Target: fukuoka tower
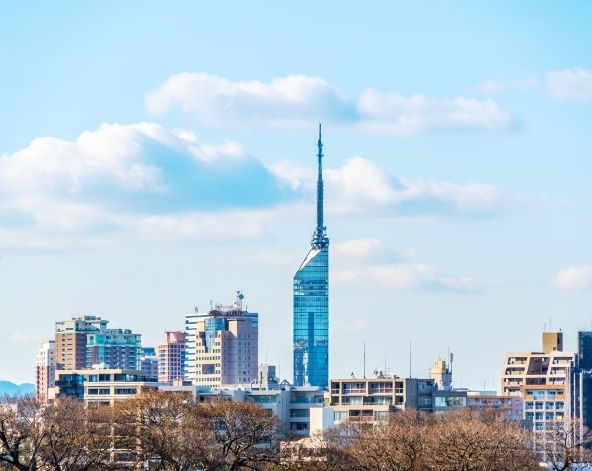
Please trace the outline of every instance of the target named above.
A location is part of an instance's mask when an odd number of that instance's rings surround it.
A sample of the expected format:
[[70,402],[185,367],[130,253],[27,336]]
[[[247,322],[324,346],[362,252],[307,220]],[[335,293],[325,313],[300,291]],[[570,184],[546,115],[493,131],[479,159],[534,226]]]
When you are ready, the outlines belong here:
[[322,156],[321,125],[319,125],[318,153],[317,212],[316,228],[311,241],[311,249],[294,276],[293,281],[293,363],[294,379],[293,384],[297,386],[308,385],[328,388],[329,372],[329,321],[328,298],[329,264],[329,242],[323,220],[324,189],[322,175]]

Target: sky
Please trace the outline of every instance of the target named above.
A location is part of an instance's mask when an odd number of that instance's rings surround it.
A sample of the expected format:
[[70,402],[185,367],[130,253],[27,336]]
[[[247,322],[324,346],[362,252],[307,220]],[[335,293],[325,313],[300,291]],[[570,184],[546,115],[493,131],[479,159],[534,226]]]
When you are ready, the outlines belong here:
[[3,2],[0,11],[0,379],[33,383],[35,358],[41,340],[53,338],[54,322],[78,315],[101,315],[114,328],[129,328],[140,333],[146,347],[164,340],[164,331],[184,329],[184,315],[213,303],[232,303],[237,290],[243,290],[248,310],[260,313],[259,362],[278,365],[281,378],[292,379],[292,277],[306,255],[315,225],[316,146],[318,123],[323,123],[325,199],[325,220],[330,241],[330,377],[363,376],[365,343],[367,375],[376,369],[403,376],[426,377],[434,361],[454,352],[453,381],[456,387],[498,389],[504,355],[510,351],[537,351],[543,330],[563,330],[566,349],[575,350],[577,330],[592,329],[591,185],[592,165],[592,3],[583,1],[333,2],[106,2]]

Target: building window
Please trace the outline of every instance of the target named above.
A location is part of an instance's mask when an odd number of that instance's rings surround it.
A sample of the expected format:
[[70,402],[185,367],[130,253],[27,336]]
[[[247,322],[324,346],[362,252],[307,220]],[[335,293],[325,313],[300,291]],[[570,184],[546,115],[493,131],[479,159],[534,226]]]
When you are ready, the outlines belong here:
[[291,430],[301,431],[305,431],[309,430],[309,424],[307,423],[291,423],[290,426]]

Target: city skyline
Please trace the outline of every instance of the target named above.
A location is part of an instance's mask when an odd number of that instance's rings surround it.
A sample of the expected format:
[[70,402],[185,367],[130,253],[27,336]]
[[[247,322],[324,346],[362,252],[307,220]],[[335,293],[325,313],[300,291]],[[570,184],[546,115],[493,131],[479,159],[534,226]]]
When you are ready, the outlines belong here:
[[[0,58],[4,66],[0,84],[0,317],[2,323],[0,379],[33,382],[33,362],[43,340],[52,338],[54,321],[80,315],[99,316],[142,335],[142,344],[156,346],[165,331],[183,329],[184,315],[213,301],[228,302],[230,293],[241,288],[259,317],[260,361],[278,365],[280,377],[292,379],[293,277],[311,238],[316,192],[316,171],[311,150],[319,121],[323,123],[325,218],[331,237],[330,377],[362,376],[365,340],[367,365],[407,377],[411,342],[412,376],[425,377],[436,358],[455,353],[455,385],[476,388],[498,384],[506,351],[536,351],[542,329],[564,331],[566,351],[575,351],[577,330],[590,328],[592,261],[589,249],[592,159],[592,65],[589,54],[591,5],[579,1],[565,6],[538,2],[462,2],[451,5],[380,3],[365,5],[231,3],[227,8],[182,1],[166,7],[152,2],[108,2],[68,6],[10,4],[0,19]],[[487,358],[476,358],[475,351],[489,351]]]

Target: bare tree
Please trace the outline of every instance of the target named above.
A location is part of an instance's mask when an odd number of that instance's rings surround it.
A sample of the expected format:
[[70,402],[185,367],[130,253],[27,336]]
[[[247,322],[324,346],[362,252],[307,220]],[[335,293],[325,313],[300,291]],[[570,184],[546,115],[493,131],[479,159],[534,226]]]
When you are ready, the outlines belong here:
[[208,429],[198,412],[198,405],[191,394],[181,394],[150,390],[115,405],[114,409],[117,416],[116,434],[119,438],[120,448],[128,451],[137,468],[147,465],[154,471],[187,471],[201,467],[206,468],[217,461],[215,453],[212,429]]
[[431,428],[427,438],[427,455],[430,459],[425,462],[428,469],[442,471],[488,471],[493,469],[501,471],[513,471],[529,469],[537,466],[537,459],[532,447],[528,432],[518,424],[511,421],[497,412],[485,409],[463,409],[438,416]]
[[542,455],[541,457],[548,465],[551,470],[556,471],[563,471],[577,469],[580,464],[592,462],[592,434],[588,428],[582,425],[578,418],[564,421],[547,422],[545,431],[535,431],[535,445],[538,452]]
[[224,470],[228,471],[247,470],[260,471],[280,462],[280,442],[279,433],[283,429],[280,419],[270,411],[262,408],[256,404],[244,402],[233,402],[222,400],[216,400],[204,403],[198,409],[202,420],[208,430],[214,431],[214,446],[216,450],[216,456],[221,457],[222,463],[214,463],[210,466],[204,466],[205,470]]
[[38,458],[39,468],[57,471],[98,471],[112,469],[118,467],[113,458],[114,439],[112,426],[114,418],[111,407],[86,406],[77,399],[69,397],[59,397],[42,411],[44,435],[39,447]]
[[433,422],[431,416],[422,415],[419,411],[413,410],[393,412],[386,420],[378,422],[372,429],[364,431],[350,448],[349,452],[356,464],[356,468],[361,470],[412,471],[422,469],[425,460],[426,444],[426,438],[429,431],[429,425]]
[[21,471],[36,471],[38,467],[38,453],[45,436],[41,414],[42,405],[32,394],[18,397],[4,396],[0,401],[0,463]]

